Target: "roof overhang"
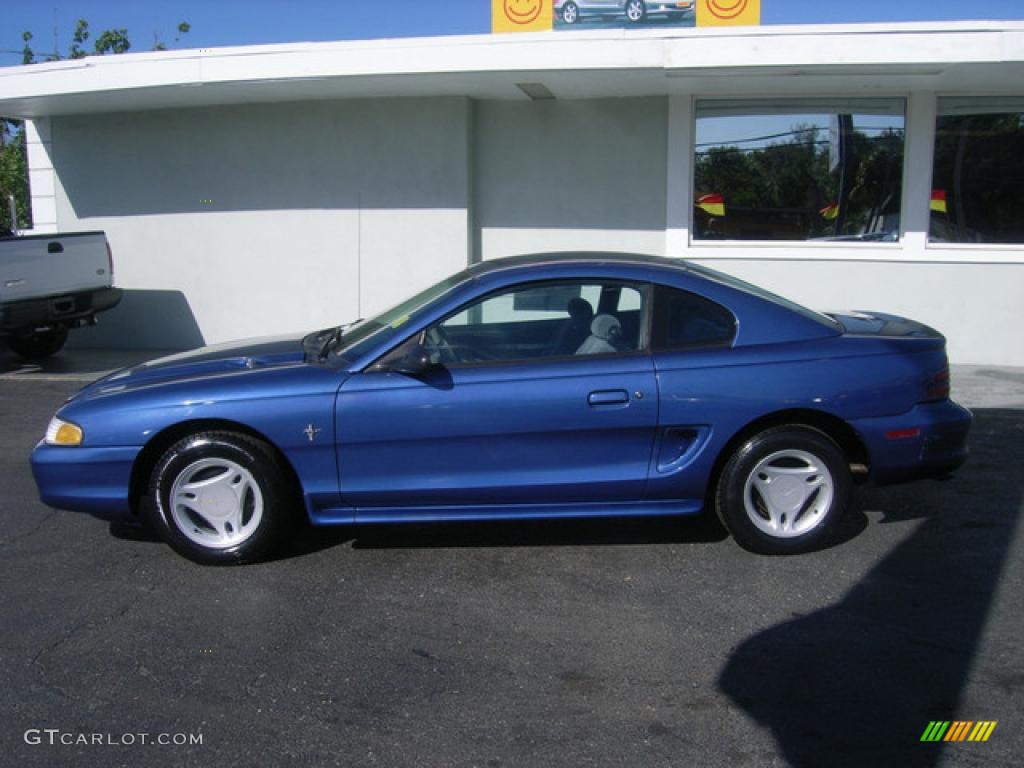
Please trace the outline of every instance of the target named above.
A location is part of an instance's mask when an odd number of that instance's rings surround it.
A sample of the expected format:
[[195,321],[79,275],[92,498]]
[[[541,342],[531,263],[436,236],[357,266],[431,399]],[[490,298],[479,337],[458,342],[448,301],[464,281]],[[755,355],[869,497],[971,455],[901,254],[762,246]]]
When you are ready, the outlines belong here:
[[919,89],[958,94],[1020,94],[1024,80],[1024,22],[984,21],[934,24],[812,26],[703,29],[585,31],[294,44],[127,54],[0,68],[0,115],[28,119],[65,114],[178,108],[258,102],[422,96],[459,96],[484,99],[527,99],[522,83],[540,83],[557,99],[683,94],[733,96],[771,94],[895,93]]

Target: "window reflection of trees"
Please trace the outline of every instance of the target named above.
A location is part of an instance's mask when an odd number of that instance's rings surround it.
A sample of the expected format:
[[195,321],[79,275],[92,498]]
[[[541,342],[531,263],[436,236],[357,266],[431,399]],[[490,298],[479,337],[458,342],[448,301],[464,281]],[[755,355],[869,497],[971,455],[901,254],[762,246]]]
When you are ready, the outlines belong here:
[[940,115],[937,120],[933,175],[933,199],[942,202],[932,205],[930,236],[931,242],[990,243],[1024,243],[1024,140],[1024,113],[996,114]]
[[[727,143],[698,144],[695,162],[695,200],[712,193],[723,197],[724,215],[718,215],[699,205],[695,208],[694,234],[697,239],[789,240],[826,239],[896,240],[899,230],[904,138],[902,127],[860,127],[856,114],[835,115],[805,115],[785,132],[750,137]],[[839,130],[829,128],[830,119]],[[757,142],[757,147],[742,146]]]

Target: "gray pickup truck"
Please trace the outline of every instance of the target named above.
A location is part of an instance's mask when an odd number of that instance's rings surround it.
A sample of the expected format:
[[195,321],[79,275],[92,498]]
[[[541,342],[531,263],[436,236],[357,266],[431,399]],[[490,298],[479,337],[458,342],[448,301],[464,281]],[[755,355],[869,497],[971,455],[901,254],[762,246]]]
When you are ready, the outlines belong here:
[[96,323],[96,314],[115,306],[121,299],[121,290],[113,287],[113,265],[111,252],[105,234],[101,231],[21,236],[5,227],[0,234],[0,335],[14,352],[27,359],[37,359],[54,354],[63,347],[70,329]]

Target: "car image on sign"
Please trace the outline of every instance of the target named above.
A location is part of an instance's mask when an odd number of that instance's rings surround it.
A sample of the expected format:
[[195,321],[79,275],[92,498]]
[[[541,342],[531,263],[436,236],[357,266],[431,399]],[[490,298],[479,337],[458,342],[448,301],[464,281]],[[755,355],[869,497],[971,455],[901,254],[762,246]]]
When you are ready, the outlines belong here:
[[586,18],[594,17],[609,18],[620,18],[631,24],[637,24],[646,20],[651,16],[661,16],[670,19],[677,19],[685,16],[692,18],[695,12],[695,0],[677,0],[673,2],[653,2],[649,0],[554,0],[553,11],[556,19],[565,25],[574,25]]
[[32,455],[32,469],[44,503],[109,519],[143,517],[177,552],[202,563],[243,563],[267,557],[302,518],[316,525],[432,521],[694,514],[713,510],[743,548],[781,555],[819,548],[833,540],[856,482],[890,483],[946,475],[965,461],[971,414],[951,400],[944,337],[920,323],[881,313],[818,314],[725,275],[675,259],[603,253],[527,255],[475,264],[377,317],[299,337],[221,345],[156,360],[114,373],[80,390],[58,411]]

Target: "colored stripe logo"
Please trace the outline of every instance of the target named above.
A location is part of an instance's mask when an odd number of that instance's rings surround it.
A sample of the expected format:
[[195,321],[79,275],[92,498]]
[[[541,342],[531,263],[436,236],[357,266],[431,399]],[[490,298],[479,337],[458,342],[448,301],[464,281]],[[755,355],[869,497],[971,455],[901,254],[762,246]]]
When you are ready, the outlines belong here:
[[930,721],[919,741],[926,742],[957,742],[968,741],[977,742],[988,741],[998,721]]

